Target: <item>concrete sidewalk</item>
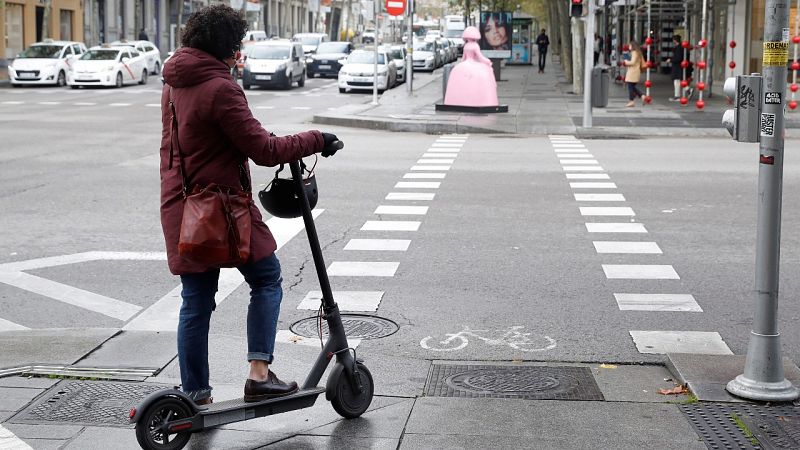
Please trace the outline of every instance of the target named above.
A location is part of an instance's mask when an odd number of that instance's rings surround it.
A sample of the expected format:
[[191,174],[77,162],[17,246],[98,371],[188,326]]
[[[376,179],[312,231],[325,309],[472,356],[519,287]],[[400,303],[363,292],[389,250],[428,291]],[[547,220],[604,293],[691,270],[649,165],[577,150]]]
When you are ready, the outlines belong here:
[[[608,107],[593,109],[593,128],[583,128],[583,96],[572,93],[572,84],[567,82],[556,58],[543,75],[533,66],[507,66],[503,68],[498,88],[499,102],[509,106],[509,113],[483,114],[437,112],[434,105],[442,99],[442,70],[415,83],[413,95],[409,96],[404,85],[397,87],[383,94],[378,106],[365,103],[315,115],[313,123],[395,131],[407,131],[433,134],[450,133],[513,133],[538,135],[557,134],[572,134],[586,138],[643,138],[657,136],[696,136],[729,138],[729,133],[720,125],[723,112],[731,107],[723,96],[719,95],[704,98],[706,106],[702,111],[695,108],[696,94],[688,105],[668,101],[673,89],[672,81],[667,75],[653,74],[652,104],[644,106],[637,99],[637,106],[632,108],[624,107],[628,100],[624,83],[610,82]],[[787,119],[787,137],[800,136],[800,113],[789,112]],[[643,82],[639,88],[644,91]]]

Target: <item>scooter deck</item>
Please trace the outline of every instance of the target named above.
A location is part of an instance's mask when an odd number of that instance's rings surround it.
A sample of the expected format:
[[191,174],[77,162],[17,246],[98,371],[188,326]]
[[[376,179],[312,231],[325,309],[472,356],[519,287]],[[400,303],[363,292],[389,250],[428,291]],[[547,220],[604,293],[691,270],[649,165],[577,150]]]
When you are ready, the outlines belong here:
[[309,407],[313,406],[318,396],[325,392],[325,388],[318,387],[300,390],[292,395],[255,402],[246,402],[241,398],[234,399],[211,404],[205,409],[201,409],[198,413],[203,422],[202,428],[232,423]]

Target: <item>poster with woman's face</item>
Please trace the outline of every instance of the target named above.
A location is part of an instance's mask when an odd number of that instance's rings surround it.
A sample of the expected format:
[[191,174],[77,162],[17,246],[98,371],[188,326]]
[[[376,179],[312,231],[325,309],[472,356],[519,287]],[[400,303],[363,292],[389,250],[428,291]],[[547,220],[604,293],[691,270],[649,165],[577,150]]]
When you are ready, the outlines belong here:
[[481,21],[480,25],[481,39],[479,44],[482,52],[487,58],[510,58],[512,45],[512,12],[481,12]]

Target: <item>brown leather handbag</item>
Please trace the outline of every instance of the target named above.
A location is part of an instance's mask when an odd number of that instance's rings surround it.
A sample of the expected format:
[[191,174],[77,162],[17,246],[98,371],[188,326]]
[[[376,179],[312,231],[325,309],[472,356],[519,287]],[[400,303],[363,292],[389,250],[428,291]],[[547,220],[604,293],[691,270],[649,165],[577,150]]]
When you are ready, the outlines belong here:
[[[251,220],[250,204],[253,197],[248,187],[241,189],[212,183],[204,187],[196,185],[189,193],[189,183],[184,169],[182,151],[178,137],[178,126],[175,109],[170,88],[170,107],[172,115],[172,124],[170,148],[170,169],[172,164],[173,148],[177,146],[179,165],[183,186],[184,206],[178,248],[180,256],[193,262],[211,267],[234,267],[244,264],[250,256]],[[240,180],[245,169],[240,164]]]

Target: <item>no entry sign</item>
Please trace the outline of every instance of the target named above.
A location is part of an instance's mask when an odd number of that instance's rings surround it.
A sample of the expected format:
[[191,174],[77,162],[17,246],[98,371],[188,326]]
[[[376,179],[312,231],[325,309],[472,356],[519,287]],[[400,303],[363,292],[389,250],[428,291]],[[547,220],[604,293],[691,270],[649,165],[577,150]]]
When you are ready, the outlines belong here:
[[393,16],[401,16],[405,14],[406,4],[406,0],[386,0],[385,4],[387,13]]

